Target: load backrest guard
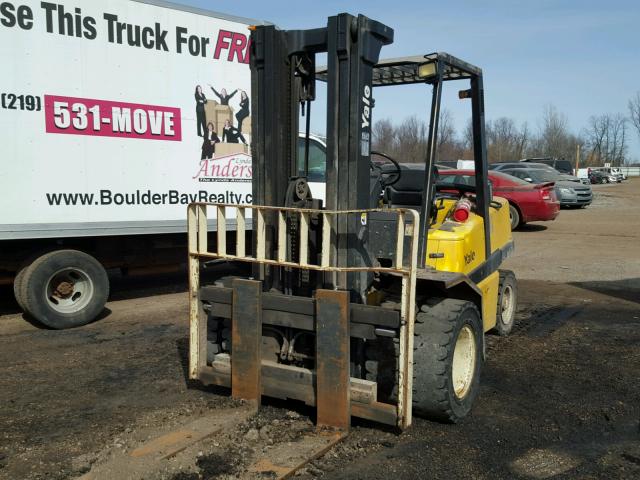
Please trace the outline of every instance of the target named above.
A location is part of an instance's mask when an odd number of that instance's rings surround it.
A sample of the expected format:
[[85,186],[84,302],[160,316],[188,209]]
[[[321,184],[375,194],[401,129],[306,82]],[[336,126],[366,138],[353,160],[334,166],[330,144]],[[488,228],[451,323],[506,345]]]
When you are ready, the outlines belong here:
[[[259,403],[261,394],[282,398],[293,398],[318,407],[318,423],[347,430],[351,415],[405,428],[411,424],[413,349],[413,336],[418,235],[419,216],[414,210],[385,208],[385,214],[396,216],[395,264],[389,267],[375,266],[338,267],[332,262],[329,253],[336,236],[331,233],[340,216],[360,217],[380,212],[380,209],[340,211],[195,203],[188,207],[190,298],[190,379],[232,388],[232,395]],[[237,279],[229,285],[200,287],[200,261],[221,260],[251,263],[255,265],[336,273],[384,273],[401,277],[401,311],[350,303],[347,291],[338,289],[317,289],[314,297],[291,296],[264,291],[261,281]],[[374,338],[379,325],[398,330],[398,397],[395,405],[378,402],[376,382],[350,377],[349,338]],[[315,369],[278,363],[265,358],[260,352],[264,329],[275,327],[295,328],[301,333],[315,333]],[[209,352],[208,335],[214,324],[218,330],[221,319],[229,319],[232,333],[229,353]],[[317,263],[309,258],[307,246],[309,219],[315,215],[322,217],[322,239],[320,259]],[[302,229],[296,263],[287,258],[287,215],[297,215]],[[278,218],[275,232],[274,257],[266,249],[266,217],[270,214]],[[207,210],[215,211],[218,242],[214,250],[209,250]],[[249,253],[245,244],[247,211],[251,211],[257,227],[253,229],[255,251]],[[236,244],[227,244],[228,223],[236,217]],[[279,355],[283,360],[292,353],[292,342],[283,342]]]

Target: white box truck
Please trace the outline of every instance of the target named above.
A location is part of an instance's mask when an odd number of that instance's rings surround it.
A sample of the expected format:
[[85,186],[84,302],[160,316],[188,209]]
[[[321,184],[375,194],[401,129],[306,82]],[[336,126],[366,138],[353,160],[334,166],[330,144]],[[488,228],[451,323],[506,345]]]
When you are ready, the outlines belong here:
[[0,189],[0,283],[13,284],[16,300],[27,313],[51,328],[66,328],[86,324],[101,312],[109,294],[107,268],[120,268],[124,271],[179,263],[186,259],[186,205],[192,201],[251,203],[250,112],[249,25],[263,22],[194,9],[159,1],[16,0],[0,2],[0,54],[4,65],[0,81]]

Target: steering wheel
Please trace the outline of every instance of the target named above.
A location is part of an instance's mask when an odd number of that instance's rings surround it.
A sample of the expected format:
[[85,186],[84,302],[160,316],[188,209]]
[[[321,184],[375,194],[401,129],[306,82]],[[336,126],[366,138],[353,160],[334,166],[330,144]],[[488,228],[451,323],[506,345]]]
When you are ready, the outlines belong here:
[[371,155],[377,155],[382,157],[394,166],[393,170],[387,171],[383,170],[382,166],[378,165],[372,161],[370,163],[371,169],[378,171],[379,175],[380,175],[382,188],[384,188],[396,184],[400,180],[401,176],[401,168],[398,162],[394,159],[388,155],[382,152],[375,151],[371,151]]

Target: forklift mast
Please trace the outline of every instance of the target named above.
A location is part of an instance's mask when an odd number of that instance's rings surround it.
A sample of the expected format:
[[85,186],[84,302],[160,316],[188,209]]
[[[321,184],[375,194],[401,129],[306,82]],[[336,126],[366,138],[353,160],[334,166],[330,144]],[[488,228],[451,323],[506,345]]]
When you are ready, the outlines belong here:
[[[370,156],[373,97],[372,75],[382,47],[393,42],[393,31],[390,27],[361,15],[357,17],[344,13],[329,18],[326,27],[306,30],[281,30],[271,25],[255,27],[252,33],[251,69],[252,73],[252,112],[253,201],[254,205],[292,206],[291,201],[304,200],[304,187],[299,186],[306,175],[307,159],[298,159],[299,114],[301,106],[309,118],[311,101],[315,100],[316,54],[326,52],[328,57],[327,96],[327,163],[326,208],[330,210],[370,209]],[[373,261],[361,247],[368,235],[366,220],[355,216],[341,216],[334,226],[336,241],[331,253],[332,263],[344,267],[370,266]],[[327,286],[351,291],[353,300],[361,302],[370,281],[370,273],[350,272],[325,277],[322,283]],[[254,270],[254,277],[263,281],[265,290],[282,287],[282,274],[277,267],[261,265]],[[275,247],[273,236],[274,229],[267,226],[267,250],[272,254]],[[297,182],[298,188],[291,188],[292,182]],[[299,195],[291,199],[292,190]]]

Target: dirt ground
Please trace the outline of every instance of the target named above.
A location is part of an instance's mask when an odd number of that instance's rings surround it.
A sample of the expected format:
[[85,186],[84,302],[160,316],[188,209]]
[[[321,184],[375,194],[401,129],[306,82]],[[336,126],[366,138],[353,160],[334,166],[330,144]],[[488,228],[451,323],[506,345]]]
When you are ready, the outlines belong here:
[[[622,184],[594,186],[594,204],[586,209],[562,211],[557,221],[530,225],[515,233],[516,252],[505,266],[514,270],[519,279],[519,303],[516,328],[509,338],[489,337],[488,357],[484,366],[481,391],[471,415],[459,425],[444,425],[417,419],[409,430],[401,434],[374,424],[356,421],[349,437],[331,451],[302,470],[297,478],[375,479],[452,478],[495,479],[640,479],[640,178]],[[107,452],[126,451],[160,431],[178,427],[189,420],[236,406],[225,394],[186,381],[188,318],[185,275],[148,279],[114,279],[113,292],[104,317],[90,325],[67,331],[46,330],[28,322],[19,312],[8,287],[0,289],[0,479],[73,479],[89,471]],[[290,433],[312,431],[311,411],[300,406],[269,401],[261,413],[232,430],[206,440],[151,477],[178,480],[236,478],[246,467],[246,458],[267,445],[292,439]]]

